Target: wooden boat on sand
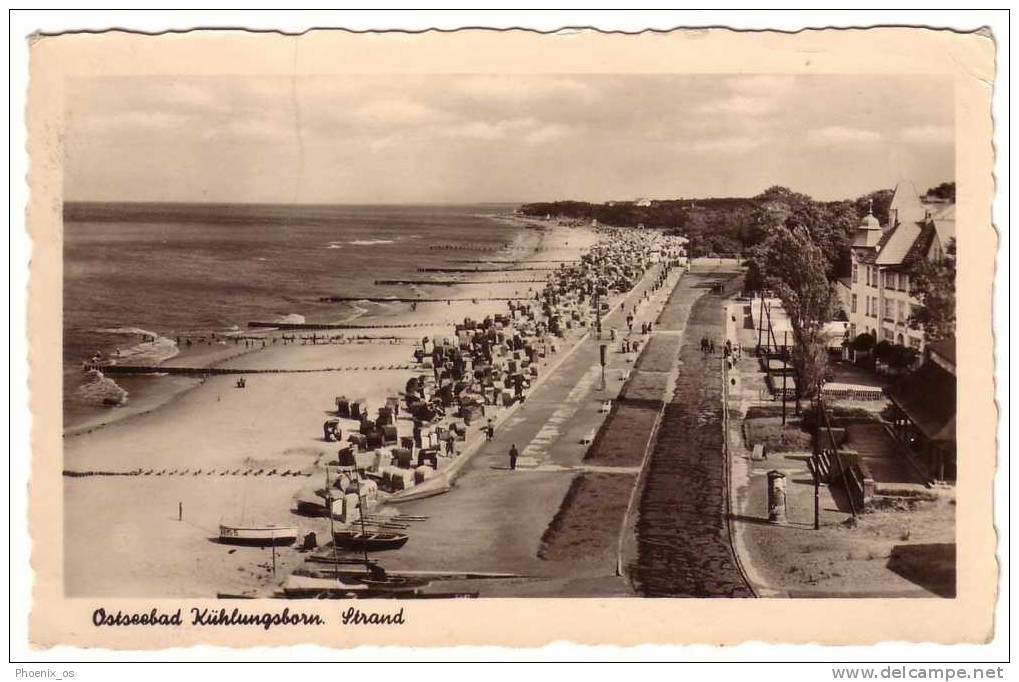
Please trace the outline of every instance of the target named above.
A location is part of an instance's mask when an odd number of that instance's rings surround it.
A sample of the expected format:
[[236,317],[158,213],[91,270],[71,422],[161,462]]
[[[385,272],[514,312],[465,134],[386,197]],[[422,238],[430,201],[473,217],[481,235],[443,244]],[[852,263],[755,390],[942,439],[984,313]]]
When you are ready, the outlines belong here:
[[339,548],[358,551],[380,551],[398,549],[408,542],[409,536],[403,533],[391,532],[376,532],[364,530],[335,530],[333,534],[334,545]]
[[279,525],[275,524],[233,525],[220,524],[219,541],[225,544],[256,546],[284,546],[292,544],[296,541],[299,534],[298,526]]

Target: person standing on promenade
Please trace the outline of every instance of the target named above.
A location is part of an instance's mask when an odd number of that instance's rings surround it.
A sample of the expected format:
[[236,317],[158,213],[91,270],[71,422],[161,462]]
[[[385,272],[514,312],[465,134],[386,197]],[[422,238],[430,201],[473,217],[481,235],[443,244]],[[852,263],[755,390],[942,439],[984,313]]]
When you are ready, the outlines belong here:
[[488,441],[494,440],[494,427],[492,419],[488,419],[485,431],[486,431],[486,436]]
[[511,471],[516,469],[516,463],[518,456],[517,446],[514,443],[509,451],[510,467]]

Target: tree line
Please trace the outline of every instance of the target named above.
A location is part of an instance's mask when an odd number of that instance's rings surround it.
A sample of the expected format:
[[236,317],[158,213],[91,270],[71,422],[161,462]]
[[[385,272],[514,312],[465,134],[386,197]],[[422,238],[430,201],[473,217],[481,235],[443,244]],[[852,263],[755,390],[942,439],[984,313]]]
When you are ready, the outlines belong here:
[[[887,221],[893,190],[881,189],[851,200],[819,201],[781,186],[772,186],[755,197],[657,201],[642,207],[633,202],[592,203],[567,201],[526,204],[520,208],[525,215],[566,217],[616,226],[642,226],[689,238],[688,254],[695,257],[742,253],[747,262],[746,285],[747,291],[769,290],[781,300],[790,320],[794,341],[791,360],[796,374],[798,391],[802,397],[813,397],[826,374],[828,357],[823,331],[825,323],[836,318],[840,308],[834,281],[849,275],[851,267],[851,245],[855,230],[869,209],[883,226]],[[948,246],[948,258],[938,263],[922,262],[913,280],[919,304],[909,322],[925,331],[930,342],[954,334],[955,310],[954,242]],[[931,196],[954,201],[955,183],[943,183],[927,191]],[[901,354],[894,349],[881,353],[897,360]]]

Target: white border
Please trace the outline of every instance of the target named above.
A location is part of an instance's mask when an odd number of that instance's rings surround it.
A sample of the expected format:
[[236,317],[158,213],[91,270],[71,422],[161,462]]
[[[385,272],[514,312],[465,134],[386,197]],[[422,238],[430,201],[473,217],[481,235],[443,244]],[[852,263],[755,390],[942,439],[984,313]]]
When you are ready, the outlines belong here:
[[[29,447],[25,309],[30,246],[23,226],[27,200],[24,116],[28,63],[26,36],[36,31],[95,30],[118,27],[151,32],[194,27],[232,27],[299,32],[312,27],[341,26],[355,30],[394,29],[421,30],[430,27],[452,29],[465,26],[526,27],[549,31],[565,26],[592,26],[605,30],[637,31],[643,28],[667,29],[678,26],[728,25],[735,28],[796,30],[807,27],[895,24],[953,27],[962,31],[991,26],[998,44],[998,70],[994,102],[997,191],[993,207],[1001,242],[994,298],[999,417],[999,466],[995,499],[1002,578],[994,642],[985,646],[908,645],[888,643],[870,647],[772,646],[757,643],[727,648],[697,647],[648,647],[621,649],[553,645],[537,651],[463,647],[455,650],[363,649],[337,653],[314,647],[236,651],[205,649],[115,655],[119,661],[178,660],[182,659],[248,662],[259,660],[514,660],[556,660],[869,661],[983,661],[1008,659],[1009,622],[1008,533],[1009,435],[1008,431],[1009,257],[1008,219],[1009,159],[1009,17],[999,11],[856,10],[852,11],[607,11],[575,10],[533,11],[428,11],[424,10],[292,11],[285,13],[261,10],[93,11],[13,10],[10,21],[10,311],[10,529],[11,600],[9,634],[12,660],[43,662],[64,660],[97,661],[112,659],[110,652],[62,648],[37,653],[27,648],[27,617],[30,606],[31,573],[25,570],[29,549],[26,514]],[[782,666],[733,667],[732,673],[754,676],[755,680],[831,679],[830,665]],[[226,669],[140,670],[133,666],[102,666],[101,672],[76,664],[77,677],[136,678],[140,672],[160,679],[175,673],[226,673]],[[303,667],[296,674],[369,675],[351,668],[319,670]],[[697,678],[725,673],[721,670],[698,666],[685,671]],[[394,674],[418,676],[429,669],[399,668]],[[262,668],[263,674],[277,675],[275,666]]]

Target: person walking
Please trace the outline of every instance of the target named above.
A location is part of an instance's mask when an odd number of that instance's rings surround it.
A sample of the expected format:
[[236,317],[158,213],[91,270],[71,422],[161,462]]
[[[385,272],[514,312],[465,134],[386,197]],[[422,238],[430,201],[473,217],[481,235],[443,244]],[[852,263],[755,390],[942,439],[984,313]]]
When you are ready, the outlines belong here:
[[415,446],[417,450],[421,450],[423,444],[421,423],[419,420],[415,420],[412,433]]
[[518,456],[517,446],[513,444],[510,449],[509,453],[510,465],[510,470],[515,470]]
[[494,427],[493,423],[490,418],[487,423],[485,431],[486,431],[486,436],[488,441],[492,441],[494,438]]
[[456,437],[451,428],[447,436],[446,448],[446,452],[448,456],[452,457],[456,455],[455,442]]

